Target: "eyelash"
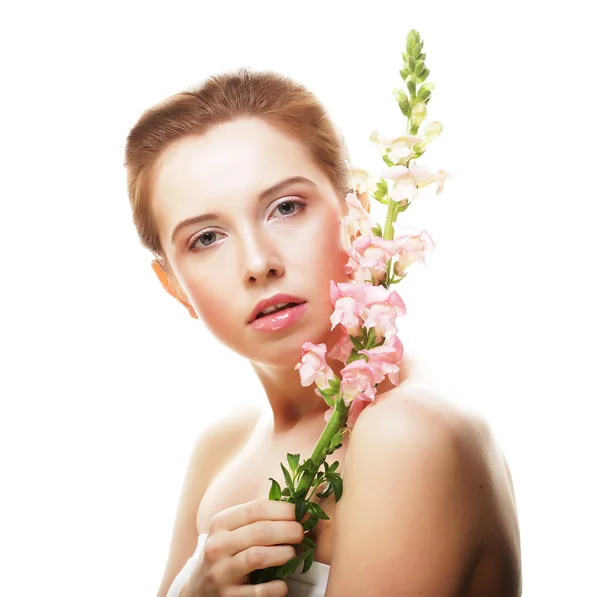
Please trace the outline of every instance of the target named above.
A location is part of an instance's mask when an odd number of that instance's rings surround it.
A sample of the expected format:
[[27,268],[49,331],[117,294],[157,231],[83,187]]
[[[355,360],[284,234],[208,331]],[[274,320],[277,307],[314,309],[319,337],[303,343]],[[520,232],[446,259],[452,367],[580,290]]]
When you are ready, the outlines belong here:
[[[203,235],[213,232],[216,234],[222,234],[221,232],[209,230],[203,230],[196,235],[190,242],[188,250],[193,251],[203,251],[209,249],[216,244],[216,242],[202,247],[195,246]],[[304,202],[294,199],[285,199],[274,207],[273,211],[277,210],[281,206],[287,204],[295,204],[301,208],[296,210],[292,214],[280,216],[283,219],[290,218],[303,211],[303,208],[307,206]]]

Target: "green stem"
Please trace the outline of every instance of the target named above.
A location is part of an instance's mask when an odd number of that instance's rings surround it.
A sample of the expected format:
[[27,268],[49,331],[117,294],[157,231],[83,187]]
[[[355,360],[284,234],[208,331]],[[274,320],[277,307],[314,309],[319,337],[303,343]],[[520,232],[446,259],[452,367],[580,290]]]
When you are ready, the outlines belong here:
[[338,398],[332,414],[310,457],[314,465],[312,471],[303,471],[297,487],[297,496],[303,500],[311,487],[321,465],[325,460],[327,455],[327,451],[331,443],[332,438],[345,426],[349,409],[344,403],[342,398]]
[[[395,222],[397,215],[397,203],[390,197],[388,201],[388,207],[383,234],[383,238],[389,240],[393,240],[393,223]],[[393,259],[390,259],[387,266],[386,283],[386,288],[389,287],[391,278],[392,264]]]
[[388,201],[388,206],[384,228],[383,233],[383,238],[390,240],[393,238],[393,224],[395,220],[397,215],[396,208],[396,202],[390,197]]

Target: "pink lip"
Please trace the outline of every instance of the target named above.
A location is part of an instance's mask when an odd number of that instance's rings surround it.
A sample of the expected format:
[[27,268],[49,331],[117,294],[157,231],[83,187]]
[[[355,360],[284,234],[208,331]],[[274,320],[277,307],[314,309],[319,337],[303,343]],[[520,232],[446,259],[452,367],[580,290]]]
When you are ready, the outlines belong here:
[[252,323],[260,312],[271,306],[281,303],[302,303],[306,302],[304,299],[291,295],[280,293],[266,299],[259,301],[250,315],[247,323]]
[[[285,329],[291,326],[300,319],[306,310],[307,303],[303,303],[271,314],[263,316],[250,322],[249,325],[253,330],[260,332],[273,333]],[[276,301],[279,302],[288,302],[286,301]]]

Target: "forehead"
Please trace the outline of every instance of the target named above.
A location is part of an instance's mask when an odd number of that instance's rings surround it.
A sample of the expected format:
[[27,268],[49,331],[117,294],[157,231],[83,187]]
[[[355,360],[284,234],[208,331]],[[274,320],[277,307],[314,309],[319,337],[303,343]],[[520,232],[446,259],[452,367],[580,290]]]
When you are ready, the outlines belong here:
[[304,144],[262,120],[254,118],[237,120],[217,126],[201,136],[188,136],[174,143],[166,149],[157,161],[153,170],[152,183],[152,207],[162,232],[166,233],[180,220],[197,215],[205,211],[222,211],[230,204],[238,205],[242,202],[254,200],[262,190],[290,176],[304,176],[315,182],[319,188],[328,186],[328,179],[313,161],[309,151]]

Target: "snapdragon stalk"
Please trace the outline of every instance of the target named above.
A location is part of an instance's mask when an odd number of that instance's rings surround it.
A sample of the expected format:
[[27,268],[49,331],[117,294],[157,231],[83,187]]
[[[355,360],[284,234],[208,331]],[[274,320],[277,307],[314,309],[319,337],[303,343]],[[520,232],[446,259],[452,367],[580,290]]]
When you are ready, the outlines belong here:
[[[342,478],[337,472],[338,461],[330,466],[325,462],[327,456],[342,447],[343,432],[347,430],[347,423],[350,406],[345,403],[340,387],[340,381],[330,382],[329,390],[321,391],[323,398],[333,411],[310,457],[299,466],[299,455],[287,454],[292,474],[281,464],[287,487],[283,490],[273,478],[269,499],[284,500],[296,504],[296,519],[300,523],[308,512],[310,518],[302,524],[306,532],[315,527],[319,519],[329,518],[319,505],[310,501],[318,488],[327,480],[328,485],[317,497],[327,497],[333,490],[337,503],[342,495]],[[413,122],[413,109],[418,101],[422,100],[421,112],[429,101],[433,85],[429,84],[424,90],[417,91],[416,84],[423,83],[430,72],[424,65],[425,54],[421,53],[423,43],[417,31],[412,29],[407,36],[406,52],[402,53],[406,65],[400,72],[407,85],[410,95],[410,101],[403,91],[394,90],[401,111],[408,119],[406,131],[417,135],[421,121]],[[254,571],[250,576],[250,582],[254,585],[276,579],[284,579],[294,572],[299,565],[304,561],[303,574],[309,570],[314,560],[315,542],[306,536],[300,545],[305,550],[283,565]],[[393,225],[399,213],[405,211],[409,204],[408,200],[397,202],[389,196],[374,197],[388,205],[382,238],[393,241],[394,234]],[[375,345],[374,328],[367,334],[353,340],[356,350],[347,362],[359,357],[357,343],[367,350]],[[399,280],[392,276],[393,258],[387,263],[387,274],[383,285],[387,288]],[[319,470],[325,463],[325,473]],[[312,487],[312,494],[306,499]],[[405,165],[409,166],[410,158]],[[384,160],[390,166],[389,160]]]

